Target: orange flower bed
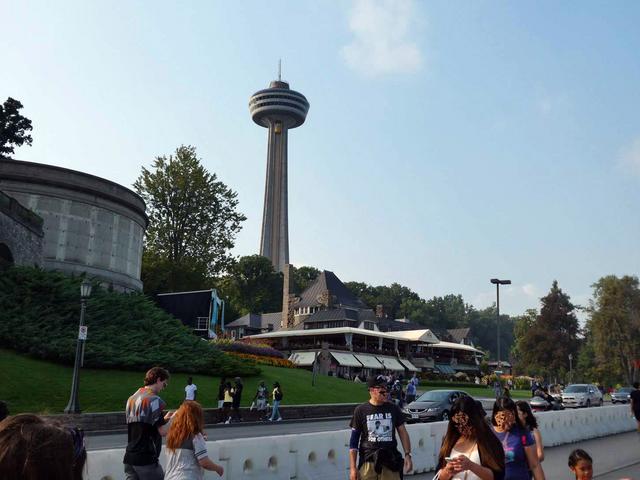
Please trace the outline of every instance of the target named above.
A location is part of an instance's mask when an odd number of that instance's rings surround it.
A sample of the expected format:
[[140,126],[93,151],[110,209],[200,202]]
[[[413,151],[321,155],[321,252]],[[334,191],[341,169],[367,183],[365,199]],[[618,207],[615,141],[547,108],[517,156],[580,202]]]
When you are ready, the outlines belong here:
[[261,356],[250,354],[241,353],[233,352],[223,352],[226,354],[235,357],[250,361],[256,364],[260,364],[288,368],[296,368],[295,364],[287,359],[272,357]]

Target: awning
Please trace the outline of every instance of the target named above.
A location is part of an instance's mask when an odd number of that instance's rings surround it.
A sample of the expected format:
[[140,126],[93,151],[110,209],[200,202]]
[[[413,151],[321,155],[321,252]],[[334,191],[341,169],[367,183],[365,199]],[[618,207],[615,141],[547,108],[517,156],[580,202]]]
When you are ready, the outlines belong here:
[[460,364],[453,366],[453,368],[458,371],[471,371],[476,372],[480,371],[480,367],[476,365],[470,365]]
[[361,354],[356,353],[354,355],[358,361],[360,361],[365,368],[382,369],[384,368],[382,364],[378,360],[377,358],[371,355]]
[[377,356],[377,359],[383,364],[385,369],[389,370],[400,371],[404,371],[405,367],[396,359],[391,357],[385,357]]
[[289,360],[298,366],[309,366],[313,365],[315,358],[316,352],[293,352],[289,358]]
[[418,372],[421,370],[419,369],[415,366],[408,360],[404,359],[399,359],[399,360],[405,367],[406,368],[411,371]]
[[446,364],[436,364],[436,368],[442,373],[444,374],[448,374],[452,375],[455,374],[455,371],[450,365]]
[[356,367],[361,368],[362,364],[355,358],[353,354],[349,353],[335,352],[331,350],[331,354],[338,363],[339,365],[349,367]]

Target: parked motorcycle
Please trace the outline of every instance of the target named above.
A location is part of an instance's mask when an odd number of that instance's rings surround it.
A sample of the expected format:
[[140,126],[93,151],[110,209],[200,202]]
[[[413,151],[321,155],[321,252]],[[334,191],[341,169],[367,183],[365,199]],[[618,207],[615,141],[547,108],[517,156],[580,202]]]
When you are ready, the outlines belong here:
[[550,395],[544,396],[536,395],[529,401],[530,405],[533,412],[549,411],[554,410],[564,410],[564,406],[562,403],[561,398],[560,400]]

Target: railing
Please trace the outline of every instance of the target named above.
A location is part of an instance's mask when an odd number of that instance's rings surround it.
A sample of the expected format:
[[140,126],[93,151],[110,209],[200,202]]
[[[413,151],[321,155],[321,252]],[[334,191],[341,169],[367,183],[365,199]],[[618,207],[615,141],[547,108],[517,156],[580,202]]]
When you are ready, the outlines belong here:
[[41,235],[43,234],[42,230],[43,226],[43,219],[34,212],[20,204],[18,201],[11,197],[0,191],[0,210],[5,212],[10,216],[16,219]]

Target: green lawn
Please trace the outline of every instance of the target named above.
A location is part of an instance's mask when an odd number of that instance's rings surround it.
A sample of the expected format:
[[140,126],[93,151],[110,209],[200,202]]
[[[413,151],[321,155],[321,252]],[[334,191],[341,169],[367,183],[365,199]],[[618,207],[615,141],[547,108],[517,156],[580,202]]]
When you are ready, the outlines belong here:
[[[44,413],[61,413],[68,402],[73,368],[30,358],[8,350],[0,349],[0,400],[7,402],[11,413],[29,412]],[[262,376],[243,378],[245,388],[242,405],[249,406],[259,381],[264,380],[269,388],[275,380],[281,383],[284,393],[283,405],[326,403],[357,403],[368,399],[368,393],[364,385],[332,377],[317,375],[315,388],[311,386],[312,374],[305,370],[262,366]],[[83,412],[122,411],[127,398],[142,384],[144,372],[137,372],[113,370],[82,369],[80,380],[80,404]],[[216,407],[219,377],[194,375],[194,382],[198,387],[198,401],[206,407]],[[176,374],[171,376],[168,387],[161,395],[170,408],[177,408],[182,400],[188,374]],[[492,397],[492,390],[480,387],[464,388],[471,396]],[[529,398],[529,391],[514,392],[514,398]],[[420,391],[447,387],[420,385]]]

